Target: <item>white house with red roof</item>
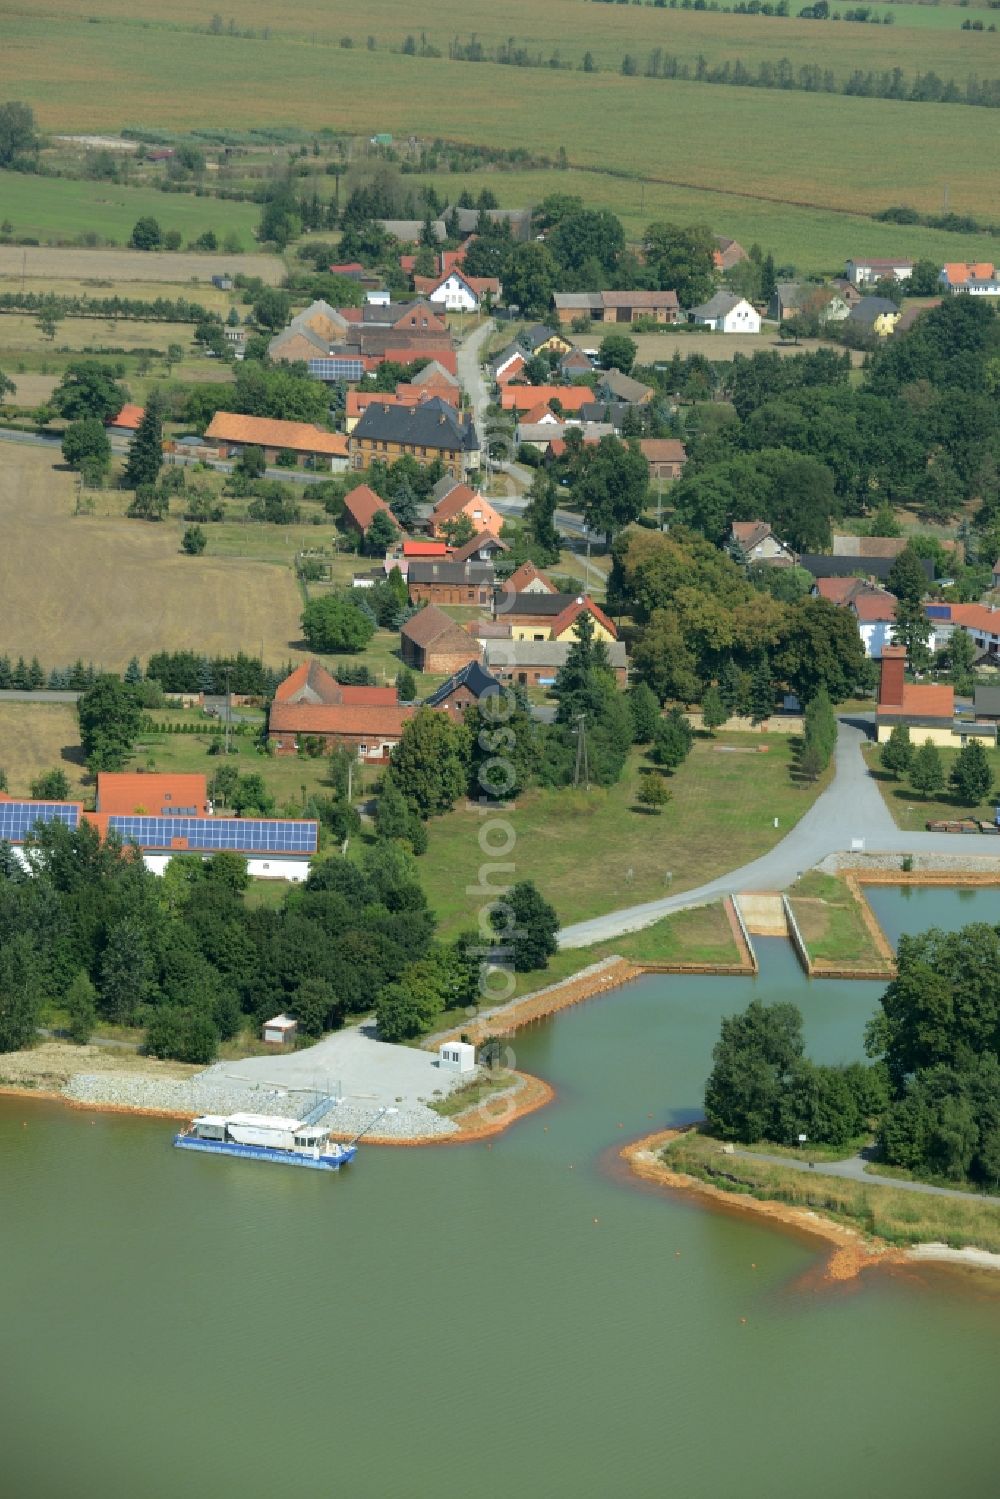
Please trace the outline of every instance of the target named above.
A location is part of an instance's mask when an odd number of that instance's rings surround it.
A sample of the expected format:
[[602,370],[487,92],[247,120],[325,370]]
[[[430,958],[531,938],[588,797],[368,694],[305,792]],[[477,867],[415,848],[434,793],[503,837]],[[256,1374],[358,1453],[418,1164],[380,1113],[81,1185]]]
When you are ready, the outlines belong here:
[[478,278],[467,275],[454,264],[444,275],[437,277],[414,276],[414,290],[425,298],[436,308],[449,312],[478,312],[486,298],[496,302],[501,294],[501,284],[497,278]]
[[1000,270],[992,263],[983,262],[979,263],[946,263],[940,272],[938,280],[943,289],[951,293],[964,293],[975,296],[1000,296]]

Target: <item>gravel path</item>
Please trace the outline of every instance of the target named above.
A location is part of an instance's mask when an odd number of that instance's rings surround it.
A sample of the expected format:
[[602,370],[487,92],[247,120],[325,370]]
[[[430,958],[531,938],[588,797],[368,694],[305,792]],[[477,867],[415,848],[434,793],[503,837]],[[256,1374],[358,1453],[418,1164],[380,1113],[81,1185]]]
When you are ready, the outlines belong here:
[[1000,1198],[989,1195],[936,1186],[931,1184],[868,1173],[865,1158],[859,1155],[812,1166],[805,1160],[736,1148],[733,1153],[738,1157],[820,1175],[831,1176],[877,1186],[890,1186],[904,1191],[961,1198],[967,1201],[984,1200],[997,1203]]

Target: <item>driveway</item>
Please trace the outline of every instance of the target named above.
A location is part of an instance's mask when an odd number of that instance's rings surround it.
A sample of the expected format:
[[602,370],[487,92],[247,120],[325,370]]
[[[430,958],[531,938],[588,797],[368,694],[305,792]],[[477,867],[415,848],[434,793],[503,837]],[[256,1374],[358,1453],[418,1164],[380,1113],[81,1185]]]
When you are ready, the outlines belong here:
[[840,720],[835,757],[835,774],[830,784],[786,837],[760,858],[700,886],[655,901],[629,907],[563,928],[559,935],[560,947],[583,947],[644,928],[668,914],[746,890],[781,890],[830,854],[851,851],[854,841],[859,839],[866,854],[937,853],[960,856],[965,860],[1000,856],[990,841],[959,834],[907,833],[897,827],[862,757],[861,748],[868,736],[859,722]]

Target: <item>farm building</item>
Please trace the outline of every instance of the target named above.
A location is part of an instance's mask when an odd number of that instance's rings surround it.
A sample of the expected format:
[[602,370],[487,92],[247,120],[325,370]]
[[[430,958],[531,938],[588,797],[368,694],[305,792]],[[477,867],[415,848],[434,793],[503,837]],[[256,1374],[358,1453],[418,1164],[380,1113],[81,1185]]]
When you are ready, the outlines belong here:
[[434,604],[426,604],[404,624],[400,632],[402,658],[405,664],[422,672],[451,675],[479,657],[480,651],[475,639],[453,619]]
[[408,568],[407,579],[410,601],[415,604],[427,603],[455,605],[488,609],[492,601],[494,582],[494,570],[491,562],[428,559],[411,561]]
[[[483,641],[483,659],[486,670],[502,683],[526,687],[551,687],[566,661],[573,644],[573,640],[529,640],[509,638],[505,639],[487,639]],[[624,688],[627,682],[627,663],[625,646],[622,642],[614,641],[607,644],[608,655],[618,686]]]
[[376,514],[384,513],[398,526],[390,507],[376,492],[366,485],[358,485],[344,497],[343,519],[345,526],[352,528],[361,534],[367,532]]
[[448,712],[460,718],[467,707],[476,705],[484,696],[499,694],[501,684],[482,667],[478,661],[472,661],[452,676],[426,700],[424,706]]
[[275,463],[279,454],[286,452],[294,454],[297,465],[337,472],[346,470],[348,459],[348,440],[343,434],[327,432],[312,424],[253,417],[218,410],[205,433],[205,442],[214,444],[221,459],[240,457],[247,447],[261,447],[268,465]]
[[684,443],[677,439],[664,439],[648,438],[640,440],[639,447],[649,466],[650,477],[657,480],[664,479],[673,481],[681,477],[687,458],[687,451]]
[[136,404],[126,403],[115,416],[107,423],[106,428],[109,436],[119,435],[131,438],[138,428],[145,413],[144,408]]
[[704,304],[689,310],[687,314],[688,322],[720,332],[731,334],[740,333],[759,333],[761,325],[760,315],[746,299],[726,291],[719,291]]

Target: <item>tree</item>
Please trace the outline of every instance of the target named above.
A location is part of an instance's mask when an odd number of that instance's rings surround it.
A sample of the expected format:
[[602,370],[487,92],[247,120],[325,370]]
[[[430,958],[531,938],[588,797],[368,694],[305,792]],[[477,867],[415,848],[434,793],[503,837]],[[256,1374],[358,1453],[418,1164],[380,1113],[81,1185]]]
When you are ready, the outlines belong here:
[[25,934],[18,934],[5,940],[0,946],[0,1053],[22,1049],[34,1041],[42,996],[39,967],[31,938]]
[[494,957],[509,958],[515,971],[526,972],[547,968],[549,958],[557,951],[559,923],[555,910],[541,895],[531,880],[514,884],[503,899],[493,904],[489,917],[498,947]]
[[419,518],[418,497],[409,479],[403,473],[393,484],[389,497],[390,508],[393,516],[400,527],[411,530],[415,527]]
[[339,1025],[343,1015],[332,987],[327,980],[316,977],[307,977],[301,981],[295,991],[291,1005],[292,1013],[298,1021],[300,1030],[309,1037],[317,1038],[334,1025]]
[[660,704],[656,695],[646,683],[640,681],[628,691],[628,704],[631,717],[633,741],[638,744],[647,744],[653,741],[660,719]]
[[23,158],[33,157],[37,153],[38,143],[35,131],[35,120],[32,108],[28,105],[20,102],[9,101],[0,105],[0,167],[10,167]]
[[435,974],[426,972],[421,964],[413,964],[402,976],[399,982],[386,985],[379,993],[376,1002],[376,1015],[379,1039],[388,1042],[400,1042],[418,1035],[427,1030],[444,1007],[444,999]]
[[613,333],[605,336],[601,341],[598,352],[598,362],[601,368],[607,370],[616,368],[623,374],[629,374],[634,364],[638,347],[635,340],[625,334]]
[[251,480],[262,478],[266,471],[266,461],[263,448],[256,445],[249,445],[244,447],[234,466],[234,472],[238,473]]
[[725,1138],[752,1144],[772,1133],[786,1080],[803,1055],[802,1018],[796,1006],[785,1002],[766,1006],[755,999],[742,1014],[723,1018],[720,1038],[713,1050],[713,1067],[705,1088],[705,1111],[714,1132]]
[[550,565],[558,560],[561,546],[560,536],[555,523],[555,513],[558,503],[558,493],[555,483],[545,470],[540,468],[533,475],[528,501],[524,513],[524,522],[533,544],[532,551],[534,560],[542,565]]
[[425,818],[448,811],[463,794],[468,783],[469,767],[469,736],[465,726],[432,709],[422,708],[404,726],[401,737],[391,754],[393,780],[404,798]]
[[114,372],[111,367],[92,360],[82,360],[68,364],[58,385],[51,396],[52,404],[59,415],[71,423],[91,418],[99,420],[103,424],[116,415],[129,398],[128,389],[116,381]]
[[66,992],[63,1003],[68,1017],[68,1032],[71,1039],[78,1044],[85,1045],[90,1039],[96,1024],[96,992],[86,972],[82,969],[76,975]]
[[652,757],[655,763],[669,770],[675,770],[685,761],[692,747],[694,735],[686,716],[679,708],[673,707],[658,721],[653,744]]
[[604,534],[609,546],[615,533],[638,518],[644,507],[648,490],[648,465],[638,447],[626,446],[611,435],[601,439],[596,449],[587,449],[583,468],[574,490],[574,497],[585,518],[588,527]]
[[151,216],[143,216],[134,224],[129,243],[131,248],[143,251],[159,250],[163,242],[162,230],[157,219]]
[[476,526],[472,519],[466,512],[462,511],[444,522],[440,528],[442,536],[449,546],[457,548],[462,546],[476,535]]
[[365,551],[371,556],[384,556],[399,538],[399,530],[391,516],[381,509],[375,513],[364,536]]
[[254,320],[259,326],[275,331],[283,328],[289,319],[291,311],[291,296],[287,291],[273,287],[265,287],[255,296],[252,306]]
[[932,658],[928,643],[932,627],[921,602],[903,598],[899,601],[896,608],[892,640],[905,648],[910,669],[916,672],[924,671],[930,666]]
[[671,798],[671,793],[662,776],[654,772],[647,772],[640,776],[637,794],[637,802],[641,805],[648,808],[654,815],[659,815],[663,807]]
[[729,719],[731,715],[724,703],[719,688],[712,686],[705,691],[702,701],[703,724],[705,728],[713,737],[716,729],[721,728]]
[[892,728],[889,738],[881,747],[879,757],[881,767],[896,778],[908,772],[912,764],[914,756],[914,748],[911,742],[909,725],[897,724]]
[[402,666],[396,676],[395,682],[397,699],[400,703],[410,703],[415,701],[417,694],[416,679],[410,667]]
[[125,487],[136,490],[145,485],[155,485],[163,462],[162,399],[157,391],[153,390],[147,399],[143,415],[130,443],[129,454],[123,477]]
[[750,688],[751,719],[754,725],[770,718],[774,711],[775,692],[773,680],[767,658],[763,655],[756,661],[751,675]]
[[909,774],[914,791],[926,798],[941,789],[944,783],[944,774],[940,754],[929,737],[916,752],[913,758]]
[[849,611],[837,607],[825,599],[806,598],[790,608],[786,616],[781,645],[775,655],[774,668],[801,701],[809,702],[821,686],[825,688],[832,702],[837,703],[852,695],[866,670],[866,656],[855,622]]
[[918,603],[922,600],[927,589],[927,579],[921,559],[911,543],[898,554],[889,572],[886,585],[889,591],[895,595],[898,600]]
[[973,671],[975,656],[975,649],[972,638],[968,632],[961,628],[954,628],[947,642],[946,651],[949,679],[957,692],[967,694],[971,692],[974,684]]
[[556,284],[556,266],[551,253],[544,244],[533,241],[515,246],[503,264],[502,275],[504,297],[509,305],[517,305],[526,315],[543,315],[548,311]]
[[182,549],[186,554],[196,556],[204,553],[207,543],[207,537],[203,528],[199,525],[192,525],[185,529],[182,539]]
[[303,633],[311,649],[323,655],[343,651],[353,652],[363,649],[375,632],[375,622],[343,591],[334,591],[319,598],[309,600],[301,616]]
[[602,274],[600,283],[607,285],[606,278],[614,275],[625,249],[625,238],[622,224],[611,211],[585,209],[577,199],[577,207],[561,215],[547,236],[546,243],[551,253],[564,271],[585,273],[597,267]]
[[711,231],[705,226],[682,227],[672,223],[660,222],[649,226],[646,231],[643,248],[644,258],[660,289],[676,291],[680,305],[685,308],[696,306],[708,300],[712,293],[714,282],[714,241]]
[[240,817],[248,814],[267,817],[274,811],[275,798],[268,789],[262,775],[256,772],[240,775],[231,793],[231,804]]
[[977,806],[989,797],[993,783],[993,774],[984,744],[979,739],[969,739],[961,748],[949,775],[949,784],[957,799],[966,806]]
[[68,799],[70,794],[70,785],[66,774],[60,769],[53,769],[32,780],[30,790],[32,798],[43,801],[64,801]]
[[112,675],[101,673],[79,698],[77,708],[82,746],[90,770],[121,770],[141,727],[142,710],[135,690]]
[[103,421],[95,416],[73,422],[65,429],[62,442],[62,456],[70,467],[81,471],[86,465],[89,471],[106,472],[111,463],[111,446]]

